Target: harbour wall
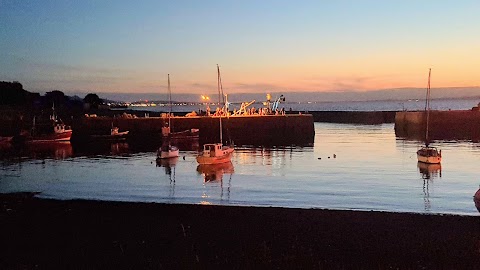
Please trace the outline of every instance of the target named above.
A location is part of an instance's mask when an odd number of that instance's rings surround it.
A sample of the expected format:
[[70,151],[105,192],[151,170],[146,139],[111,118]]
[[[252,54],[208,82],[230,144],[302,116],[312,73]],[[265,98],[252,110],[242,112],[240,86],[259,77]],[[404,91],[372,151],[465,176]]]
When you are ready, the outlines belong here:
[[[467,140],[480,141],[480,111],[472,110],[456,110],[454,111],[430,111],[429,122],[429,139],[434,140]],[[426,112],[421,112],[397,112],[395,118],[395,133],[397,137],[402,137],[412,139],[424,140],[426,128]]]
[[[270,146],[275,146],[298,145],[304,146],[313,144],[315,134],[312,115],[299,114],[291,115],[248,116],[222,117],[223,143],[231,141],[237,145]],[[73,122],[73,132],[72,141],[85,141],[90,135],[99,134],[108,134],[112,125],[118,127],[120,131],[129,130],[130,139],[137,142],[146,141],[154,142],[161,140],[161,129],[169,120],[164,117],[144,117],[140,118],[106,117],[83,117]],[[171,117],[171,132],[180,131],[194,128],[199,129],[200,134],[199,143],[220,142],[220,117],[195,116],[197,117]]]

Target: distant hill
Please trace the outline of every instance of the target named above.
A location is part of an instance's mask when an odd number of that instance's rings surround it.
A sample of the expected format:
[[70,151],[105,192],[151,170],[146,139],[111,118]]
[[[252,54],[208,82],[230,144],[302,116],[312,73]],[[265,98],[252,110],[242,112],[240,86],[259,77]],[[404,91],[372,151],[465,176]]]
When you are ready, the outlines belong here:
[[[286,97],[286,102],[299,102],[316,101],[323,102],[350,101],[400,100],[419,99],[425,99],[426,89],[422,88],[399,88],[397,89],[387,89],[371,91],[342,91],[320,92],[269,92],[274,99],[282,94]],[[441,99],[464,98],[480,99],[480,87],[453,87],[449,88],[432,88],[431,93],[432,99]],[[127,102],[143,100],[168,100],[166,94],[148,93],[116,93],[98,92],[97,94],[104,99]],[[242,102],[254,100],[259,101],[265,101],[267,91],[260,93],[237,93],[228,95],[229,102]],[[172,99],[181,102],[201,102],[200,94],[192,94],[172,94]],[[210,96],[210,102],[218,102],[218,95],[215,93],[208,93]],[[81,93],[74,93],[80,96],[85,95]]]

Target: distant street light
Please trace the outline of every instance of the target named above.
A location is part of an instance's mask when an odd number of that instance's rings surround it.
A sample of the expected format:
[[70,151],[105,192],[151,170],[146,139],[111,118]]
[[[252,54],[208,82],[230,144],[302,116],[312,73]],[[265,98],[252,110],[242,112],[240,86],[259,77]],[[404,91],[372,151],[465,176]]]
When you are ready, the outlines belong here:
[[210,100],[209,96],[203,95],[201,95],[201,97],[206,106],[206,114],[209,115],[210,113],[210,107],[209,109],[208,101]]

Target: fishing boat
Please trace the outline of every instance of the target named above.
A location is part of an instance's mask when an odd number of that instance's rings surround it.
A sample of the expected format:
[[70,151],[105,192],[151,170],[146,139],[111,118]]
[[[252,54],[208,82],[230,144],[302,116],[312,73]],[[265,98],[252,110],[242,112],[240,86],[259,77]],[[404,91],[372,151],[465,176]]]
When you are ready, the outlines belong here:
[[48,122],[38,123],[36,117],[33,118],[33,122],[32,129],[30,134],[26,134],[25,138],[25,142],[30,143],[58,142],[65,141],[70,141],[72,134],[72,130],[69,126],[65,125],[61,119],[56,115],[54,105],[52,108],[52,114]]
[[[196,159],[198,163],[206,165],[211,164],[218,164],[228,162],[230,162],[234,150],[234,146],[223,146],[222,125],[222,115],[218,115],[219,121],[220,143],[210,143],[204,144],[202,152],[198,155]],[[220,70],[217,64],[217,71],[218,75],[217,84],[219,95],[222,88],[221,83]]]
[[417,151],[417,156],[418,162],[429,164],[436,164],[441,163],[442,157],[441,149],[440,151],[435,147],[430,146],[429,137],[429,133],[430,99],[430,87],[431,69],[429,69],[428,86],[427,85],[426,104],[425,109],[426,121],[425,144],[422,148]]
[[171,99],[170,78],[168,73],[168,87],[169,99],[170,111],[168,115],[168,133],[166,128],[162,128],[162,135],[164,135],[164,129],[165,131],[165,135],[167,136],[163,136],[162,145],[158,150],[157,153],[157,157],[161,159],[165,159],[174,158],[179,156],[179,151],[178,147],[171,144],[170,132],[171,120],[171,110],[172,104]]

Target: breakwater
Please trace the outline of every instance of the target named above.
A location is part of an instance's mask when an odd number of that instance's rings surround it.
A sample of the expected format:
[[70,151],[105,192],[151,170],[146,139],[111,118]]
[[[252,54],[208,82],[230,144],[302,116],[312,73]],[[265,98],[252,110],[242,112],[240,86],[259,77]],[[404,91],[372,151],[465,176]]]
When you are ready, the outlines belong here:
[[[458,110],[456,111],[430,111],[429,124],[429,138],[433,140],[469,140],[480,141],[480,111],[472,110]],[[425,137],[426,121],[426,112],[398,112],[395,117],[395,136],[421,140]]]
[[[222,117],[222,123],[223,137],[224,143],[228,141],[232,141],[237,145],[270,146],[297,145],[312,145],[314,140],[315,135],[312,115],[299,114],[289,115],[249,116],[244,116]],[[108,134],[112,125],[118,127],[121,131],[126,130],[130,131],[130,139],[134,141],[157,141],[161,140],[161,128],[165,125],[168,120],[164,117],[144,117],[140,118],[104,117],[83,117],[73,122],[73,141],[83,141],[88,139],[90,135],[99,134]],[[195,117],[171,117],[171,131],[181,131],[193,128],[200,129],[200,144],[211,142],[216,142],[220,140],[220,118],[216,117],[197,116]]]

